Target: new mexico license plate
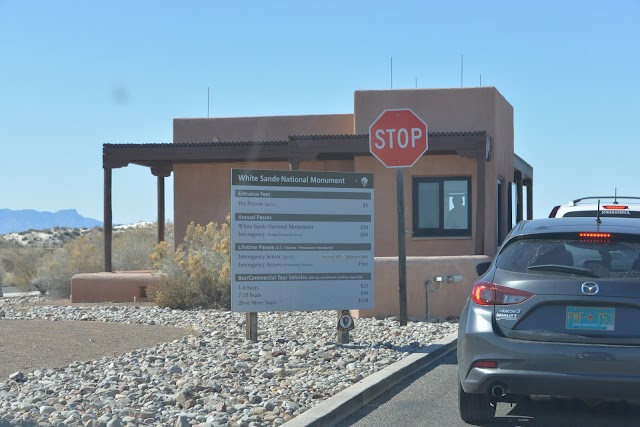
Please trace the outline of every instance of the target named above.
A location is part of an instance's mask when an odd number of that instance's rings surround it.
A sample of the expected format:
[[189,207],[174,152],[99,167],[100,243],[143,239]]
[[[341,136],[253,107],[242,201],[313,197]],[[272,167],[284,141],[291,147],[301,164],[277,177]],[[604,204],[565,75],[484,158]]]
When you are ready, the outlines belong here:
[[615,308],[601,307],[587,307],[567,306],[566,311],[566,329],[577,330],[596,330],[611,331],[615,330]]

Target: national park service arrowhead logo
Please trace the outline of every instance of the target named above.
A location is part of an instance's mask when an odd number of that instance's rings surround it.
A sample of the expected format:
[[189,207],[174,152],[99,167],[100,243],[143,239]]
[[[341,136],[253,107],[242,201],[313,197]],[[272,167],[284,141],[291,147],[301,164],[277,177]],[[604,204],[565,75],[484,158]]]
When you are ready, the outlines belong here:
[[340,316],[338,322],[337,329],[340,331],[349,331],[354,329],[355,327],[353,319],[349,314],[345,313]]

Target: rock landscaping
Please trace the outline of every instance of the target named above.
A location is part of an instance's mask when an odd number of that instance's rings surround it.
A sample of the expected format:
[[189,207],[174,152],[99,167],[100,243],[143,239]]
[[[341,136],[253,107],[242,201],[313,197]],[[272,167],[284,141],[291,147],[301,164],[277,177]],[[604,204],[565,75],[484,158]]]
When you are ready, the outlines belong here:
[[0,380],[0,425],[14,425],[110,427],[127,426],[279,426],[351,385],[415,352],[423,351],[434,341],[456,332],[457,321],[410,321],[406,327],[400,327],[397,319],[357,319],[348,344],[336,344],[337,311],[258,313],[258,342],[245,340],[245,314],[214,310],[179,311],[147,305],[101,305],[77,306],[60,304],[50,305],[40,297],[0,299],[0,328],[2,319],[105,322],[188,327],[198,332],[178,340],[114,356],[106,356],[96,360],[72,363],[63,369],[43,367],[29,372],[18,371]]

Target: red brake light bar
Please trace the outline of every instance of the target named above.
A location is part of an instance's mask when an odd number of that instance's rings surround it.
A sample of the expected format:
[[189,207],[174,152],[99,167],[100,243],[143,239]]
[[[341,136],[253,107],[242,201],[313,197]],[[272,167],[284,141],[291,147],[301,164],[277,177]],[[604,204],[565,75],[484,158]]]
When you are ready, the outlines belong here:
[[624,210],[628,209],[628,206],[622,205],[604,205],[603,204],[602,209],[611,210]]
[[590,240],[610,240],[612,236],[611,237],[611,233],[593,232],[583,232],[579,233],[579,239]]

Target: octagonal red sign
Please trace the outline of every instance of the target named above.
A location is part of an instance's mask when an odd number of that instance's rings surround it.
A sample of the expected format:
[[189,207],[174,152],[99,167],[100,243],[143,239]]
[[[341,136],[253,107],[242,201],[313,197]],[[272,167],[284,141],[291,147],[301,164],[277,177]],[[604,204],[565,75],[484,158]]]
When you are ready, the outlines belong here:
[[409,109],[390,109],[382,112],[369,128],[369,140],[370,152],[388,168],[411,167],[428,149],[428,137],[427,124]]

